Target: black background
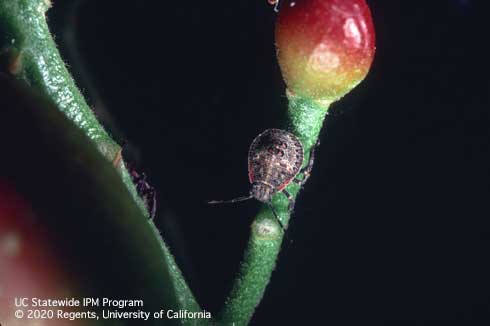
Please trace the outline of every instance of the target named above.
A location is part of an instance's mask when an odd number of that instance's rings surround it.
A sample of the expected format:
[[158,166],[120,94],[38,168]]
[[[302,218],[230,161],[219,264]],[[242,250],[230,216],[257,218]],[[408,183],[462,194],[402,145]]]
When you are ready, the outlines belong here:
[[[490,320],[490,286],[489,141],[490,133],[488,65],[488,18],[482,1],[369,1],[377,34],[377,49],[373,67],[363,83],[332,107],[339,115],[326,119],[312,177],[298,199],[295,213],[273,277],[251,325],[363,325],[367,324],[432,325],[487,325]],[[71,54],[64,40],[64,25],[69,1],[57,1],[49,13],[50,22],[65,57],[82,88],[119,142],[127,142],[127,155],[157,189],[159,211],[156,219],[202,306],[214,314],[227,296],[246,244],[250,223],[259,206],[255,200],[235,205],[207,206],[208,199],[226,199],[248,193],[246,157],[251,139],[266,128],[279,127],[277,118],[286,108],[284,87],[275,57],[273,34],[275,14],[265,0],[163,1],[87,1],[80,7],[76,19],[78,48],[86,68]],[[92,84],[81,73],[89,73]]]

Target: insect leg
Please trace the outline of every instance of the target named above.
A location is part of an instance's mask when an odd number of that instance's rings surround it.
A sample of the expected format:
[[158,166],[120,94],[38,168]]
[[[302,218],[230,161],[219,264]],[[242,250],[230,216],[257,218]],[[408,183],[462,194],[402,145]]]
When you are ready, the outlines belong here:
[[154,219],[156,215],[157,204],[157,200],[156,191],[147,181],[147,177],[145,173],[138,174],[134,170],[132,175],[138,180],[134,180],[137,192],[142,199],[149,213],[150,219]]
[[208,204],[213,204],[230,203],[234,203],[243,201],[248,200],[253,198],[252,194],[247,196],[244,196],[229,200],[216,200],[208,201]]
[[302,187],[306,182],[310,176],[313,167],[315,155],[315,151],[316,147],[318,147],[320,143],[320,140],[318,139],[315,145],[311,148],[309,160],[307,166],[300,172],[303,173],[303,179],[301,180],[295,179],[294,181]]
[[283,193],[287,196],[289,202],[288,209],[289,212],[292,212],[294,208],[295,202],[295,200],[291,194],[285,189],[283,189],[282,192]]
[[157,203],[156,192],[157,191],[153,190],[149,193],[150,198],[148,201],[148,205],[150,213],[150,219],[154,220],[156,215]]
[[136,179],[137,179],[135,183],[136,187],[138,193],[144,193],[146,189],[151,188],[151,187],[147,182],[147,178],[145,173],[143,172],[140,173],[142,174],[138,174],[135,170],[134,173],[134,175]]
[[274,12],[277,12],[275,13],[279,12],[279,4],[280,0],[277,0],[274,7]]
[[271,203],[268,203],[269,207],[273,213],[273,214],[275,217],[277,221],[281,227],[281,228],[283,231],[284,234],[286,231],[283,224],[279,218],[278,214],[276,212]]

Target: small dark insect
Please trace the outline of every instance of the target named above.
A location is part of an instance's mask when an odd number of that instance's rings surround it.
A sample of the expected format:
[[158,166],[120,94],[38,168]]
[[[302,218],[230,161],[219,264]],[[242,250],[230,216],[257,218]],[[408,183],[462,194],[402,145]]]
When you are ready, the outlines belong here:
[[[156,215],[157,202],[156,197],[156,189],[147,182],[147,178],[145,173],[138,173],[131,163],[125,162],[127,166],[128,171],[133,182],[136,188],[137,193],[143,201],[146,208],[149,213],[151,219],[154,219]],[[112,161],[113,166],[117,169],[120,165],[123,160],[123,150],[127,149],[126,141],[121,148],[116,154]]]
[[155,218],[156,214],[156,192],[154,188],[147,182],[147,178],[145,174],[136,172],[134,169],[130,169],[130,175],[134,184],[139,195],[143,201],[150,215],[150,218]]
[[[249,195],[225,201],[210,201],[209,204],[226,203],[234,203],[254,198],[264,203],[268,204],[282,228],[284,228],[271,204],[272,197],[277,193],[281,192],[285,194],[289,201],[289,211],[292,211],[294,204],[294,199],[289,192],[285,189],[287,185],[294,181],[302,186],[306,181],[310,175],[314,160],[313,149],[311,153],[309,162],[303,171],[301,169],[304,157],[303,146],[296,136],[289,132],[279,129],[267,129],[256,137],[251,144],[248,155],[248,163],[249,181],[253,185]],[[302,180],[295,179],[299,172],[304,172],[304,176]]]

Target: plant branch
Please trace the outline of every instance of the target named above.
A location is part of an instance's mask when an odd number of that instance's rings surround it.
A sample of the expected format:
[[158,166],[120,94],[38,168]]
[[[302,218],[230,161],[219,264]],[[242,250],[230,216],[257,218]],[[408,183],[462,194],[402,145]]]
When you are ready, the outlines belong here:
[[[95,142],[100,151],[111,161],[115,158],[121,149],[119,145],[109,136],[97,119],[80,92],[61,58],[46,22],[45,12],[49,7],[49,3],[45,0],[15,0],[11,1],[0,1],[0,48],[3,55],[9,57],[9,65],[6,70],[50,98],[66,116],[85,132],[90,139]],[[143,213],[148,216],[143,202],[139,197],[123,162],[121,162],[121,174],[124,182]]]
[[[15,187],[24,194],[35,211],[40,224],[47,229],[55,253],[67,272],[75,277],[75,284],[84,296],[137,299],[143,300],[145,308],[154,311],[184,307],[188,309],[200,309],[192,302],[186,302],[185,289],[174,276],[175,266],[161,255],[166,250],[155,235],[155,229],[147,221],[128,193],[117,172],[82,131],[57,110],[52,102],[4,74],[0,74],[0,141],[1,147],[8,155],[3,156],[0,165],[3,176],[15,183]],[[148,324],[159,325],[161,321],[151,319]],[[181,325],[178,321],[170,320],[168,324]],[[121,323],[107,321],[103,325]]]
[[[0,70],[8,73],[23,81],[40,92],[55,103],[57,108],[61,111],[93,141],[101,153],[111,162],[116,158],[121,149],[118,145],[103,128],[81,94],[60,56],[47,24],[45,14],[50,5],[50,0],[0,0],[0,56],[2,60],[0,64]],[[149,214],[143,202],[139,196],[122,159],[119,166],[121,178],[126,188],[146,219],[152,234],[158,240],[161,258],[169,268],[169,282],[175,287],[180,309],[187,309],[192,312],[200,310],[199,306],[187,285],[168,248],[161,237],[159,232],[152,221],[148,220]]]
[[[239,326],[248,324],[256,308],[260,302],[274,270],[284,235],[271,210],[264,204],[252,225],[250,237],[241,265],[240,269],[229,296],[225,303],[223,310],[219,314],[218,321],[219,325],[230,325]],[[300,140],[304,147],[305,155],[303,166],[308,164],[311,149],[316,145],[330,103],[321,103],[295,96],[290,93],[288,95],[289,103],[287,116],[288,124],[286,128],[295,134]],[[289,202],[284,194],[279,193],[274,196],[272,205],[277,213],[283,225],[287,228],[291,216],[288,210]],[[286,189],[295,199],[300,189],[297,184],[291,183]]]

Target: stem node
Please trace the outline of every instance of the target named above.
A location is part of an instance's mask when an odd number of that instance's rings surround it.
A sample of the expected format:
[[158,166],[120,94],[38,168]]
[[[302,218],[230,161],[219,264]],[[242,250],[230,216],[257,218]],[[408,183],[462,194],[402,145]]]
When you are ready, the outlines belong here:
[[255,235],[256,240],[272,240],[276,239],[280,237],[282,231],[276,222],[269,219],[262,219],[253,222],[251,227],[252,229],[252,235]]

